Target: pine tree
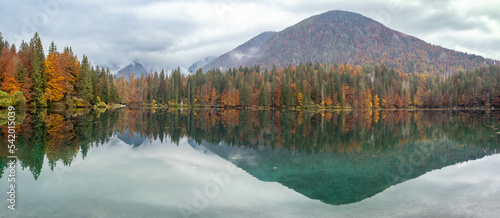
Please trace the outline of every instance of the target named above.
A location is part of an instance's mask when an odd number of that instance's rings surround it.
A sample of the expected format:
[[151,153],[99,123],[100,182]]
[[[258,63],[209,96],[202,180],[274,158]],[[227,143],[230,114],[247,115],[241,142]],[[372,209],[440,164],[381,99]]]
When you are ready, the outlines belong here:
[[281,90],[281,101],[282,107],[290,107],[294,106],[294,98],[292,93],[291,92],[290,85],[289,83],[285,81],[286,82],[282,83]]
[[195,103],[196,95],[196,76],[194,76],[189,79],[191,79],[190,82],[191,84],[190,89],[191,87],[190,91],[191,95],[190,99],[190,103],[193,104]]
[[259,95],[258,104],[260,106],[269,106],[269,89],[268,85],[264,84],[263,84]]
[[23,66],[21,62],[19,62],[17,68],[16,79],[18,83],[22,86],[24,83],[27,76],[27,72],[25,67]]
[[100,80],[102,81],[101,84],[100,92],[99,96],[101,99],[103,101],[107,103],[111,102],[110,101],[109,94],[108,82],[108,78],[104,69],[101,70]]
[[174,85],[173,88],[174,88],[173,95],[175,103],[180,103],[181,94],[182,84],[181,79],[180,68],[178,67],[177,69],[172,72],[172,76]]
[[98,89],[98,74],[99,68],[98,65],[96,68],[98,69],[94,70],[93,68],[93,66],[90,72],[91,73],[92,85],[92,96],[93,96],[92,100],[92,104],[97,104],[98,102],[98,98],[99,94]]
[[163,69],[162,70],[159,77],[159,83],[158,98],[158,102],[163,103],[167,102],[166,101],[166,88],[165,73]]
[[55,41],[52,41],[50,46],[49,49],[49,53],[58,54],[57,52],[57,48],[54,42]]
[[6,48],[10,47],[9,46],[9,43],[5,40],[4,40],[1,31],[0,33],[0,50],[5,47]]
[[249,84],[243,83],[241,88],[240,91],[240,97],[239,101],[241,106],[244,107],[249,106],[251,99],[251,88]]
[[87,56],[83,55],[81,67],[81,71],[79,77],[77,87],[78,94],[85,99],[90,102],[93,98],[94,97],[92,91],[92,76],[91,67],[89,62]]
[[188,102],[185,103],[188,104],[192,103],[192,98],[193,96],[191,94],[191,80],[192,82],[191,78],[188,78],[187,84],[186,87],[186,97]]
[[34,107],[47,107],[47,103],[45,97],[46,82],[45,77],[46,77],[45,72],[45,57],[41,41],[37,32],[31,40],[31,45],[34,48],[33,53],[32,66],[34,70],[32,75],[32,79],[34,84],[32,92],[32,96],[33,100],[32,105]]
[[[117,89],[114,83],[115,80],[114,80],[113,76],[109,73],[108,73],[109,77],[110,89],[110,102],[111,102],[115,103],[119,101],[119,97]],[[109,72],[109,70],[107,71]]]
[[173,79],[172,76],[171,77],[167,86],[166,99],[168,103],[176,103],[175,100],[175,93],[174,95],[175,89],[174,84],[175,84]]
[[151,99],[149,100],[153,101],[151,100],[159,101],[159,76],[157,72],[155,72],[153,77],[151,81],[150,87],[151,89],[150,91]]

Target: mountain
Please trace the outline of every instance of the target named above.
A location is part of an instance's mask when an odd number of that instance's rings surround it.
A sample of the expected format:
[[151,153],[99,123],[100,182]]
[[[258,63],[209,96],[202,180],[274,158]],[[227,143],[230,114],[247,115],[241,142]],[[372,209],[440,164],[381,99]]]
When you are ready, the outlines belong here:
[[265,47],[266,47],[265,43],[269,41],[271,38],[277,34],[277,32],[263,32],[245,43],[241,45],[229,52],[224,54],[216,59],[202,67],[205,72],[210,69],[219,68],[226,69],[230,67],[249,66],[253,66],[254,65],[249,63],[256,63],[255,59],[262,56]]
[[131,75],[133,72],[135,77],[141,77],[139,76],[148,74],[147,70],[145,68],[142,64],[139,63],[134,61],[133,63],[119,70],[116,75],[119,78],[124,76],[127,81],[128,81],[130,75]]
[[129,145],[131,145],[135,148],[136,147],[138,147],[143,144],[146,139],[145,137],[138,133],[134,132],[131,135],[130,133],[128,129],[128,127],[124,132],[123,134],[119,133],[116,134],[117,138]]
[[430,44],[415,37],[390,29],[378,22],[357,13],[336,10],[313,16],[279,32],[265,32],[255,37],[204,66],[205,71],[210,69],[217,68],[227,69],[242,66],[253,66],[257,64],[264,68],[270,68],[274,65],[280,68],[290,65],[294,66],[300,63],[317,62],[331,64],[340,64],[347,63],[355,65],[376,64],[384,64],[404,72],[435,73],[450,73],[460,70],[471,69],[486,65],[495,65],[494,60],[475,55],[459,52]]
[[202,60],[199,60],[194,63],[188,68],[188,72],[195,72],[200,68],[201,68],[208,63],[216,59],[218,57],[210,56]]
[[[476,145],[457,146],[454,142],[447,140],[438,140],[433,142],[433,149],[427,149],[428,142],[419,142],[404,144],[398,147],[374,153],[373,156],[362,152],[355,152],[348,154],[329,152],[315,154],[311,153],[301,153],[294,150],[290,150],[268,146],[260,146],[256,149],[250,147],[229,145],[225,143],[209,143],[203,140],[199,149],[205,153],[213,153],[232,163],[260,181],[271,182],[277,182],[311,199],[316,199],[331,205],[339,205],[355,203],[369,198],[395,185],[418,177],[431,171],[467,161],[480,159],[486,156],[496,154],[495,150],[484,149]],[[422,153],[420,157],[425,157],[425,164],[414,166],[415,149]],[[193,140],[188,140],[193,148],[199,145]],[[403,177],[402,166],[411,168],[406,170]]]

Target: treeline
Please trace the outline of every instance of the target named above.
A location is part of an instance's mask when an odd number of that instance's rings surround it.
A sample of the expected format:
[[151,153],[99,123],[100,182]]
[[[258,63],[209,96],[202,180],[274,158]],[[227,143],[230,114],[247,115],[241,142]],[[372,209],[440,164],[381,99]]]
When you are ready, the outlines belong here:
[[69,47],[64,48],[61,54],[52,42],[46,58],[39,37],[36,33],[29,43],[23,41],[19,49],[0,38],[0,70],[1,74],[0,89],[8,93],[0,92],[0,107],[10,104],[28,104],[33,107],[45,107],[51,103],[61,102],[78,107],[116,103],[142,105],[146,104],[175,106],[180,105],[210,107],[232,107],[301,108],[313,107],[328,108],[431,108],[470,107],[496,108],[500,107],[500,66],[483,67],[470,72],[460,72],[450,75],[437,75],[401,72],[383,65],[368,65],[363,66],[346,64],[325,65],[318,63],[301,64],[280,69],[275,68],[262,70],[259,66],[234,68],[223,72],[215,68],[204,74],[200,68],[195,74],[182,75],[179,68],[175,69],[169,74],[164,71],[156,72],[136,78],[132,75],[128,78],[116,78],[107,70],[90,64],[85,55],[80,62]]
[[134,79],[131,75],[124,98],[128,104],[147,102],[163,103],[171,105],[179,104],[198,105],[212,107],[249,107],[256,106],[280,108],[301,107],[348,108],[439,108],[462,107],[500,107],[500,66],[483,67],[469,72],[460,72],[450,76],[409,73],[405,73],[390,69],[384,65],[376,66],[372,65],[354,66],[348,64],[336,65],[325,65],[308,63],[282,69],[261,70],[259,66],[232,69],[222,72],[216,69],[203,73],[200,68],[194,75],[182,76],[179,69],[174,70],[170,77],[166,77],[164,72]]
[[116,103],[120,102],[115,80],[109,71],[98,66],[94,67],[90,64],[85,54],[80,62],[70,47],[65,47],[63,52],[59,52],[53,41],[49,48],[49,54],[45,56],[41,40],[36,32],[34,36],[29,43],[23,40],[18,50],[14,44],[11,45],[3,39],[0,32],[0,71],[1,75],[0,84],[0,107],[5,107],[11,105],[23,106],[27,104],[32,107],[46,107],[51,103],[62,102],[67,105],[79,107],[84,107],[90,104],[95,105],[99,105],[104,102],[109,103]]

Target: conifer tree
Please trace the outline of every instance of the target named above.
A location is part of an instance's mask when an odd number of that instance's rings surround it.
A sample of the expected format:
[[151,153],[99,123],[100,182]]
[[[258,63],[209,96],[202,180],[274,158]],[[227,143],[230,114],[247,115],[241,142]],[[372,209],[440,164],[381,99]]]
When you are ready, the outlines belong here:
[[32,92],[32,96],[33,100],[32,105],[34,107],[46,107],[47,103],[45,97],[46,81],[45,76],[46,78],[45,71],[45,57],[41,41],[37,32],[31,40],[31,45],[34,48],[33,53],[32,66],[34,71],[32,75],[32,80],[34,84]]
[[158,97],[157,101],[161,103],[165,103],[166,101],[166,88],[165,73],[163,69],[162,70],[159,76],[159,84]]
[[93,87],[92,86],[92,72],[90,64],[88,60],[87,56],[83,55],[81,67],[81,71],[78,79],[77,90],[78,90],[78,94],[85,99],[90,102],[92,101],[94,97],[92,91]]
[[101,85],[99,97],[101,98],[101,100],[107,103],[111,102],[110,101],[109,94],[108,82],[108,78],[104,69],[101,69],[100,75]]

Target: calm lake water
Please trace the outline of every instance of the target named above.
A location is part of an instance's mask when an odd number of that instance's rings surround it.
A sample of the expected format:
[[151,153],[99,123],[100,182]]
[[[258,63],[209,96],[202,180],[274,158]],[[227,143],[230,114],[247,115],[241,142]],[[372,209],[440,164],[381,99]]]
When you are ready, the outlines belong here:
[[[500,217],[500,157],[497,153],[500,147],[500,112],[416,111],[342,111],[320,112],[227,110],[166,110],[146,111],[122,109],[113,111],[81,112],[74,114],[41,111],[33,114],[18,114],[17,134],[16,211],[7,209],[8,201],[0,201],[0,217]],[[2,198],[7,199],[9,166],[6,121],[0,119],[1,128],[0,149],[0,186]]]

